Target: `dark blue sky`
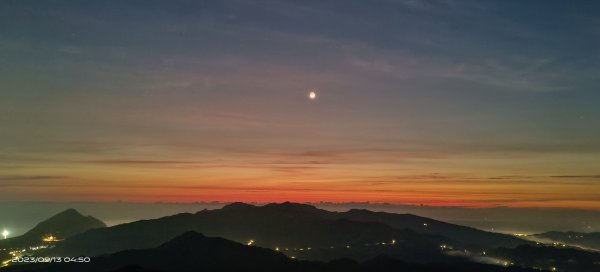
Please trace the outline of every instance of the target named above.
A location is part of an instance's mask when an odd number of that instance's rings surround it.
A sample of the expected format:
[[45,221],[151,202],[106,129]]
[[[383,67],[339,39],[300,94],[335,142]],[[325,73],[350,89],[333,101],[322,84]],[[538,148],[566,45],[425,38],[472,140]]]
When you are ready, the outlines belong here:
[[[598,207],[598,196],[588,192],[600,189],[597,167],[600,163],[600,93],[598,89],[600,66],[600,4],[593,1],[441,1],[392,0],[363,1],[1,1],[0,6],[0,96],[0,183],[8,194],[28,199],[100,199],[127,198],[124,186],[146,187],[133,200],[230,200],[234,198],[271,201],[274,192],[285,192],[281,198],[312,200],[324,197],[336,201],[366,200],[412,203],[421,198],[432,204],[551,206]],[[171,192],[164,199],[153,188],[170,184]],[[309,90],[316,89],[319,97],[312,102],[305,98]],[[249,196],[251,190],[262,190],[255,198]],[[42,183],[48,190],[31,191]],[[374,191],[361,195],[364,186]],[[60,191],[65,187],[74,188],[72,192]]]

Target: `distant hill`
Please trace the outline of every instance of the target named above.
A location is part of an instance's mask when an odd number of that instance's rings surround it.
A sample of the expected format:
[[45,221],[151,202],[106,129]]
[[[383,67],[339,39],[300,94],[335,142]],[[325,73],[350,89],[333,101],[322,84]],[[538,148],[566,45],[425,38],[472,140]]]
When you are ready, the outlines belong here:
[[107,226],[101,221],[91,216],[84,216],[74,209],[67,209],[38,224],[33,228],[21,236],[11,238],[4,240],[0,240],[0,248],[21,248],[35,245],[42,244],[42,238],[49,235],[54,236],[57,240],[62,240],[78,234],[82,233],[91,229],[103,228]]
[[424,234],[429,234],[442,235],[462,243],[470,247],[477,246],[482,248],[499,247],[514,247],[525,244],[531,244],[531,242],[509,235],[484,231],[469,227],[444,222],[410,214],[398,214],[382,212],[377,212],[361,209],[353,209],[346,212],[328,212],[327,217],[332,218],[346,219],[354,221],[377,222],[384,223],[392,227],[400,229],[410,229],[416,232]]
[[531,235],[535,238],[545,239],[570,245],[578,246],[591,249],[600,250],[600,232],[587,233],[575,232],[561,232],[553,231],[539,234]]
[[94,256],[129,249],[141,249],[155,247],[187,231],[196,231],[210,236],[221,237],[242,243],[252,240],[255,245],[272,249],[278,248],[287,255],[305,259],[320,260],[328,260],[343,257],[347,257],[359,260],[365,260],[383,253],[406,260],[427,261],[455,259],[440,252],[440,244],[457,242],[441,236],[419,234],[409,229],[397,229],[378,222],[358,222],[345,219],[327,219],[313,212],[316,208],[303,206],[269,205],[260,207],[239,203],[235,203],[218,210],[206,210],[193,214],[184,213],[152,220],[144,220],[102,229],[95,229],[70,238],[56,247],[53,254],[75,256],[79,255]]
[[500,248],[489,251],[489,254],[497,258],[501,258],[522,265],[530,267],[536,267],[549,270],[576,272],[596,272],[600,271],[600,253],[581,250],[574,248],[569,248],[545,246],[539,246],[523,245],[516,248]]
[[[397,229],[409,229],[418,233],[444,236],[470,247],[477,246],[482,248],[499,247],[514,247],[525,244],[533,244],[532,242],[509,235],[484,231],[469,227],[444,222],[410,214],[400,214],[381,212],[375,212],[363,209],[353,209],[346,212],[335,212],[319,209],[311,205],[286,202],[279,204],[268,204],[262,207],[262,209],[291,214],[309,214],[332,220],[345,220],[361,222],[376,222],[383,223]],[[240,203],[234,203],[229,206],[238,206],[242,207],[251,205]]]
[[380,256],[361,264],[355,261],[345,259],[332,261],[327,263],[310,261],[300,261],[291,259],[280,253],[267,249],[251,246],[247,246],[220,238],[209,238],[194,232],[187,232],[155,248],[139,250],[128,250],[109,255],[93,258],[90,263],[76,264],[39,264],[7,267],[6,272],[107,272],[111,271],[128,272],[177,272],[210,271],[230,272],[257,271],[268,272],[272,271],[291,272],[299,271],[314,272],[334,272],[338,271],[351,272],[390,272],[394,271],[445,272],[530,272],[534,270],[515,267],[510,268],[476,263],[428,264],[420,264],[403,262],[389,257]]

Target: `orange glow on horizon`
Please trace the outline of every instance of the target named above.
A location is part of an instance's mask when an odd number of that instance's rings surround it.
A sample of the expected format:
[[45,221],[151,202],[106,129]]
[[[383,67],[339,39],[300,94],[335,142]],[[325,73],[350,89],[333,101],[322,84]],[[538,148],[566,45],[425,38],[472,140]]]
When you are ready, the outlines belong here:
[[[52,198],[44,199],[42,193],[47,194],[51,188],[40,189],[38,201],[78,201],[107,202],[118,201],[144,203],[158,202],[177,203],[210,202],[221,202],[225,203],[234,202],[261,203],[283,202],[314,203],[324,202],[335,203],[349,203],[366,202],[374,204],[383,204],[414,205],[481,208],[486,208],[502,206],[520,208],[532,207],[545,208],[568,208],[600,210],[600,205],[597,201],[575,200],[565,200],[561,199],[538,201],[528,199],[534,198],[534,194],[525,197],[521,200],[512,199],[510,195],[468,194],[452,194],[430,191],[414,192],[369,190],[347,190],[343,191],[327,190],[298,190],[279,188],[196,188],[188,188],[140,187],[133,191],[129,188],[111,187],[100,188],[90,187],[67,190],[56,190]],[[488,199],[493,196],[496,199],[492,202]]]
[[[92,201],[163,202],[253,202],[257,203],[280,202],[330,202],[334,203],[361,202],[437,206],[455,206],[479,208],[504,206],[517,207],[570,208],[600,210],[600,203],[596,199],[600,186],[595,175],[579,175],[575,176],[551,174],[546,164],[531,164],[526,174],[510,169],[498,168],[496,159],[489,162],[475,158],[432,159],[427,156],[411,154],[411,158],[396,160],[395,153],[388,154],[388,150],[377,151],[379,156],[368,153],[373,151],[331,151],[284,154],[265,152],[258,154],[241,154],[205,162],[201,160],[102,160],[35,165],[40,172],[28,172],[29,175],[53,178],[11,183],[4,186],[0,196],[7,201]],[[19,176],[18,169],[10,175]],[[525,158],[529,163],[536,160]]]

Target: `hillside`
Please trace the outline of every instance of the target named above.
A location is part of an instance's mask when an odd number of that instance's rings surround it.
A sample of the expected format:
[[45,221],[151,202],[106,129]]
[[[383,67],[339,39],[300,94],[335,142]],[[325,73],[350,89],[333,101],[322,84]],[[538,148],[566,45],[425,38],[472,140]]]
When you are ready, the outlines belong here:
[[482,271],[495,272],[531,272],[532,270],[514,267],[508,268],[490,265],[473,263],[431,264],[420,264],[403,262],[389,257],[379,256],[363,263],[345,259],[332,261],[327,263],[321,262],[298,261],[291,259],[280,253],[267,249],[244,245],[220,238],[210,238],[196,232],[187,232],[155,248],[139,250],[129,250],[95,258],[90,263],[76,264],[39,264],[23,266],[13,266],[3,270],[7,272],[74,272],[78,271],[97,272],[119,271],[124,272],[159,271],[170,272],[214,271],[227,272],[258,271],[295,271],[332,272],[339,271],[350,272],[354,271],[367,272],[417,271],[426,272],[478,272]]
[[187,231],[197,231],[210,236],[221,237],[242,243],[248,243],[251,239],[253,244],[263,247],[280,250],[287,255],[305,259],[326,260],[343,257],[351,257],[358,260],[365,260],[384,253],[403,259],[428,261],[435,260],[447,260],[452,258],[440,253],[439,244],[455,242],[447,238],[430,235],[423,235],[407,229],[397,229],[379,222],[357,222],[344,219],[328,219],[311,212],[289,209],[284,206],[272,206],[258,207],[245,204],[235,203],[218,210],[207,210],[192,214],[181,214],[150,220],[144,220],[91,231],[75,236],[58,245],[53,254],[60,255],[79,255],[94,256],[129,249],[141,249],[155,247]]
[[4,240],[0,240],[0,248],[23,248],[44,243],[42,239],[48,236],[52,236],[57,240],[62,240],[78,234],[82,233],[91,229],[102,228],[107,226],[101,221],[91,216],[85,216],[74,209],[68,209],[41,222],[24,234],[20,236],[11,238]]
[[[408,214],[400,214],[381,212],[375,212],[363,209],[353,209],[346,212],[335,212],[319,209],[311,205],[286,202],[279,204],[267,204],[261,208],[275,212],[284,212],[290,214],[314,215],[323,218],[334,220],[346,220],[360,222],[377,222],[382,223],[397,229],[409,229],[420,234],[437,235],[447,237],[464,245],[471,247],[487,248],[494,247],[514,247],[525,244],[533,244],[532,242],[509,235],[484,231],[478,229],[444,222],[424,217]],[[229,206],[250,206],[246,204],[234,203]]]
[[585,233],[579,232],[561,232],[553,231],[539,234],[531,235],[535,238],[545,239],[565,244],[571,245],[598,250],[600,250],[600,232]]
[[361,209],[353,209],[349,211],[337,213],[330,213],[330,218],[341,218],[354,221],[377,222],[384,223],[392,227],[402,229],[410,229],[416,232],[424,234],[432,234],[445,236],[469,246],[478,246],[483,248],[496,247],[515,247],[524,244],[531,244],[530,242],[513,236],[504,234],[489,232],[473,228],[444,222],[424,217],[408,214],[398,214],[382,212],[377,212]]
[[523,245],[516,248],[501,248],[495,249],[489,252],[490,255],[529,267],[536,267],[549,270],[553,270],[569,272],[595,272],[600,271],[600,253],[581,250],[574,248],[562,247],[540,246]]

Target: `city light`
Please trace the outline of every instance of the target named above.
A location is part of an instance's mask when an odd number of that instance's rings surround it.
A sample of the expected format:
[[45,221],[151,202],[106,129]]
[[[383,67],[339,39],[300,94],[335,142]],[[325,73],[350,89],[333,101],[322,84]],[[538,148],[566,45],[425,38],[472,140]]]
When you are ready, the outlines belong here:
[[250,239],[247,243],[248,246],[250,246],[254,245],[255,241],[251,239],[251,241]]
[[7,238],[10,233],[8,230],[4,229],[2,233],[2,234],[4,238],[4,239],[8,239]]
[[42,241],[47,242],[55,242],[59,241],[56,237],[52,235],[47,235],[49,236],[42,237]]

